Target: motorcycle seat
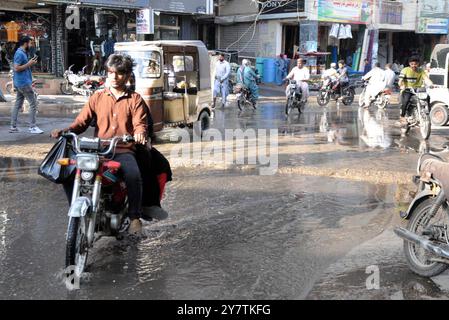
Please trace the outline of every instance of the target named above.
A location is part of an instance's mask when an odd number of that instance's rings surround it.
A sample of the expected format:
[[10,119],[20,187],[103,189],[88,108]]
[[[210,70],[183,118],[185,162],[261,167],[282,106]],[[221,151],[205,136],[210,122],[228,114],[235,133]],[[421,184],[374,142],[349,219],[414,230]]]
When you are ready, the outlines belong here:
[[449,163],[434,158],[430,158],[424,160],[421,164],[419,170],[422,181],[430,181],[430,179],[434,179],[441,183],[443,190],[447,196],[449,193]]
[[103,81],[104,78],[101,76],[90,76],[89,75],[88,80],[99,82]]

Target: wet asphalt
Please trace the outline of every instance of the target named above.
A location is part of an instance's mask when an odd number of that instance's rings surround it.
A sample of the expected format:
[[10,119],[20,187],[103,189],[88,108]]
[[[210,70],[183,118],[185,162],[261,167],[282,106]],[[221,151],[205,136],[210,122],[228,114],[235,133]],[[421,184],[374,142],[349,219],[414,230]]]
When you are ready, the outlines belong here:
[[[416,131],[403,138],[394,124],[400,113],[396,105],[383,112],[359,110],[355,102],[351,106],[337,105],[333,101],[325,109],[315,104],[312,97],[303,114],[299,115],[296,110],[286,118],[283,103],[276,92],[266,91],[257,110],[247,109],[240,113],[232,102],[225,108],[216,108],[212,126],[222,133],[226,129],[279,129],[279,170],[275,175],[262,176],[252,167],[243,169],[236,166],[225,170],[214,166],[174,167],[174,180],[167,185],[163,206],[170,214],[167,220],[144,224],[144,236],[140,239],[101,238],[89,253],[88,270],[83,276],[80,290],[68,291],[63,283],[64,245],[68,206],[60,186],[49,183],[35,174],[41,160],[32,156],[21,157],[19,152],[0,155],[0,299],[435,299],[446,298],[449,290],[447,275],[434,279],[424,279],[414,275],[408,270],[401,252],[402,243],[392,232],[393,227],[402,223],[397,214],[410,200],[408,193],[414,189],[409,182],[420,151],[427,149],[440,150],[447,142],[447,128],[435,128],[428,143],[423,143]],[[73,115],[68,106],[58,110],[57,106],[39,112],[45,129],[69,123]],[[52,143],[48,136],[24,137],[19,141],[4,139],[0,146],[26,150],[41,143]],[[380,269],[380,289],[371,290],[366,289],[366,268],[375,265]],[[399,174],[406,178],[400,182],[368,176],[367,174],[381,176]],[[155,146],[168,156],[174,143],[163,143]],[[0,113],[1,130],[5,128],[7,121],[6,113]]]

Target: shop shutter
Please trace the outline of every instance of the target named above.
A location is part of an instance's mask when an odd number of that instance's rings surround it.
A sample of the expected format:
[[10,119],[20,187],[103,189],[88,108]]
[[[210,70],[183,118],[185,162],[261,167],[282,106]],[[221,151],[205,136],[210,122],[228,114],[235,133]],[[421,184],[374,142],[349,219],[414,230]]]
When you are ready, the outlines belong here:
[[256,31],[253,39],[252,37],[254,30],[252,24],[248,23],[241,23],[236,25],[226,26],[221,26],[220,37],[220,49],[226,49],[230,45],[236,41],[250,28],[250,29],[240,40],[227,49],[242,51],[239,55],[254,56],[258,50],[259,42],[259,37],[258,26],[256,27]]

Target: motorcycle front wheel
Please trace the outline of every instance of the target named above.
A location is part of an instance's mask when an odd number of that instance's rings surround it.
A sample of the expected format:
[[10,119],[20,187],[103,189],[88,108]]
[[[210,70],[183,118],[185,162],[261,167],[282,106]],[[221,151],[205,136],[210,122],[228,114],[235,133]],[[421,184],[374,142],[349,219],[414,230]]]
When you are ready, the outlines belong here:
[[254,110],[257,110],[257,102],[255,101],[251,101],[251,104]]
[[237,105],[239,110],[242,111],[243,109],[244,102],[240,99],[237,100]]
[[290,113],[291,107],[291,99],[288,99],[286,104],[285,107],[285,115],[287,115],[287,117]]
[[[448,267],[446,264],[429,260],[433,256],[417,244],[404,240],[403,247],[407,263],[412,271],[417,274],[424,277],[433,277],[445,271]],[[423,230],[431,224],[432,218],[429,222],[428,216],[430,209],[436,198],[427,198],[416,207],[411,213],[412,216],[407,225],[407,230],[421,236]],[[437,222],[440,216],[445,218],[444,210],[440,209],[433,219],[437,218]]]
[[60,90],[63,94],[68,95],[73,95],[74,92],[73,91],[72,85],[67,81],[63,81],[60,85]]
[[317,101],[318,105],[323,106],[325,106],[329,103],[330,99],[330,95],[327,91],[327,90],[320,89],[317,95]]
[[87,246],[87,238],[83,231],[84,229],[84,219],[77,217],[70,217],[69,223],[67,231],[66,246],[66,268],[70,267],[74,267],[74,271],[77,276],[79,276],[83,273],[87,263],[87,257],[88,253]]
[[423,139],[426,140],[430,137],[431,131],[431,123],[430,116],[424,112],[422,112],[420,119],[420,132]]

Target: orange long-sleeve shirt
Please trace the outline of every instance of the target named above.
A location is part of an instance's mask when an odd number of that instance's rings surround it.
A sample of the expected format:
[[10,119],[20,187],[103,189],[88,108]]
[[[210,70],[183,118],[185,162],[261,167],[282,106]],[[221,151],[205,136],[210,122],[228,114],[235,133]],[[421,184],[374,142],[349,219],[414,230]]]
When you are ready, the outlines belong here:
[[[76,134],[80,134],[87,130],[92,120],[96,117],[96,122],[95,135],[101,139],[110,139],[116,136],[133,135],[141,133],[148,135],[148,108],[140,95],[135,92],[127,92],[122,96],[116,99],[109,89],[104,89],[96,92],[92,95],[75,120],[68,129]],[[117,153],[133,151],[132,145],[123,146],[117,146]]]

